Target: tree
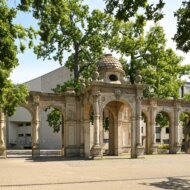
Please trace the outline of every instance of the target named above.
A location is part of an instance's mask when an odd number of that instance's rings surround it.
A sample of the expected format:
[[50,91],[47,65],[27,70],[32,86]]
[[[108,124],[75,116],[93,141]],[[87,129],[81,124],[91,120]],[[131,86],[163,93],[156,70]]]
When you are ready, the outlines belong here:
[[127,0],[129,1],[123,0],[105,0],[106,4],[106,12],[110,14],[115,16],[118,20],[128,21],[132,18],[136,17],[139,23],[141,22],[142,23],[146,20],[152,20],[157,21],[163,18],[163,14],[161,11],[165,4],[163,1],[164,0],[159,0],[158,3],[152,4],[148,3],[148,0],[140,0],[142,1],[137,0],[131,1],[133,0]]
[[[107,31],[111,22],[111,18],[104,13],[98,10],[94,10],[90,14],[88,5],[83,5],[83,0],[57,0],[31,1],[23,0],[19,6],[21,10],[28,11],[26,10],[31,10],[35,19],[36,17],[40,29],[38,33],[40,37],[40,42],[38,46],[36,46],[34,50],[38,57],[41,57],[45,59],[53,59],[63,65],[63,59],[66,52],[71,53],[66,61],[66,65],[73,73],[74,77],[74,81],[70,81],[65,84],[72,85],[77,85],[79,81],[81,76],[85,81],[92,77],[92,73],[95,69],[95,65],[98,60],[103,53],[104,48],[106,47],[107,38]],[[63,88],[59,88],[59,90]]]
[[0,2],[0,111],[1,111],[10,116],[14,113],[16,106],[21,103],[26,103],[25,99],[28,94],[28,92],[26,86],[22,85],[14,85],[10,79],[9,78],[10,74],[14,68],[19,65],[18,64],[17,53],[22,52],[23,52],[25,47],[24,46],[21,41],[17,46],[16,43],[16,39],[20,39],[20,40],[24,39],[27,35],[28,31],[21,26],[22,25],[17,25],[13,23],[13,20],[16,16],[16,10],[7,6],[6,1],[2,0]]
[[[53,59],[63,65],[63,60],[65,53],[69,53],[69,56],[65,64],[73,74],[73,79],[70,80],[63,84],[58,84],[54,91],[57,93],[61,93],[65,91],[68,86],[74,87],[76,91],[80,89],[80,82],[87,84],[96,68],[96,64],[102,55],[108,41],[107,32],[112,21],[111,17],[99,10],[94,10],[90,14],[88,5],[83,5],[83,0],[50,0],[38,1],[34,0],[32,1],[22,0],[18,8],[23,11],[32,11],[34,18],[36,18],[38,22],[39,28],[38,34],[40,38],[40,43],[34,48],[34,52],[37,54],[38,58]],[[62,116],[55,109],[50,113],[48,115],[47,120],[50,126],[57,132],[60,130],[60,122],[57,118]]]
[[187,53],[190,49],[190,37],[189,33],[190,27],[190,2],[189,0],[187,1],[183,1],[183,2],[180,8],[176,11],[174,15],[177,17],[177,31],[174,37],[174,41],[175,40],[177,44],[177,48]]
[[[110,44],[110,48],[116,51],[122,55],[125,59],[121,59],[122,62],[127,75],[129,75],[131,83],[135,83],[135,77],[139,71],[142,76],[142,80],[145,85],[146,83],[146,88],[144,92],[144,97],[157,97],[162,98],[173,97],[177,98],[179,93],[178,92],[179,87],[184,83],[181,79],[181,76],[189,73],[190,69],[189,65],[182,66],[181,63],[182,58],[177,56],[172,49],[166,49],[166,41],[164,32],[162,27],[158,26],[152,27],[146,35],[144,33],[144,29],[140,27],[139,29],[134,22],[117,22],[116,20],[113,31],[110,35],[112,36],[112,40]],[[119,31],[116,34],[115,30]]]

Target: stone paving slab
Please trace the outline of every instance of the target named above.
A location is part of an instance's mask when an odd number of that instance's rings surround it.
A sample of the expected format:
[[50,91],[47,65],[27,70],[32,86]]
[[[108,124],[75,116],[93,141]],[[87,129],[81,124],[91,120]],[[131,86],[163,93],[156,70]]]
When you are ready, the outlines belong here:
[[58,157],[43,157],[38,159],[32,160],[31,157],[23,158],[14,158],[0,159],[0,189],[11,190],[24,190],[28,189],[35,190],[39,189],[42,190],[57,190],[61,189],[72,190],[94,190],[98,189],[111,190],[124,190],[128,189],[133,190],[173,189],[180,190],[190,190],[190,155],[181,154],[179,155],[157,155],[147,156],[143,159],[131,159],[124,157],[107,157],[102,160],[69,160]]

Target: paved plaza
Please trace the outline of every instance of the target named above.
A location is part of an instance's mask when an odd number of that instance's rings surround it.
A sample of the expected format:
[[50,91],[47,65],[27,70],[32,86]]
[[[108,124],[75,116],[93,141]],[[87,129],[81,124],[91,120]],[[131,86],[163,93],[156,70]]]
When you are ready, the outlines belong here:
[[157,190],[165,189],[188,190],[190,189],[190,155],[178,154],[180,155],[149,155],[142,159],[130,159],[126,157],[107,157],[102,160],[67,160],[60,157],[42,157],[34,160],[29,157],[17,157],[19,158],[11,157],[4,159],[0,159],[0,189],[11,190],[17,189],[20,190],[25,190],[29,189],[34,190],[65,190],[79,190],[77,189],[86,190],[113,190],[117,189],[122,190],[146,190],[159,189]]

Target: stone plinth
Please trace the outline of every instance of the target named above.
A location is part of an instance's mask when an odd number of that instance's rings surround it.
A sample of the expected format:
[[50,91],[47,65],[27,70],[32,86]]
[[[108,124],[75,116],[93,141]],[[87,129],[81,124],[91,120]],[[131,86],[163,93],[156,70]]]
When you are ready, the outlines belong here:
[[99,145],[94,145],[91,150],[91,153],[92,159],[102,159],[103,157],[103,151],[101,146]]
[[137,158],[144,158],[144,147],[142,145],[138,145],[137,148]]
[[40,149],[38,148],[32,148],[32,156],[33,158],[40,157]]
[[6,156],[6,148],[2,146],[0,148],[0,157],[5,158]]
[[178,143],[177,142],[174,146],[174,150],[176,154],[179,153],[181,153],[181,145]]
[[153,144],[151,150],[151,152],[153,155],[158,154],[158,148],[156,144]]

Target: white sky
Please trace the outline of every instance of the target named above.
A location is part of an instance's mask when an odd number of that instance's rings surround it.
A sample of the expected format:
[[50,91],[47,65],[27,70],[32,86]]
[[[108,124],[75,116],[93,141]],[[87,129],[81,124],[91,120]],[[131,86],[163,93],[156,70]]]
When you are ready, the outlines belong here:
[[[37,59],[35,54],[34,54],[32,50],[28,50],[23,54],[19,54],[18,56],[20,65],[15,69],[11,75],[11,79],[12,79],[14,83],[22,83],[30,80],[40,76],[47,73],[60,67],[59,63],[54,62],[53,60],[51,61],[47,60],[43,61],[42,59]],[[164,0],[167,2],[163,11],[165,15],[165,17],[160,23],[164,28],[166,34],[167,42],[167,47],[172,47],[175,51],[176,47],[175,44],[171,38],[173,37],[176,31],[176,18],[174,18],[173,13],[175,11],[179,8],[182,2],[182,0]],[[25,26],[27,27],[31,25],[35,25],[35,22],[33,18],[28,14],[19,14],[16,20],[14,21],[17,23],[21,23]],[[88,3],[91,9],[102,9],[102,11],[105,6],[104,5],[103,0],[85,0],[85,3]],[[183,55],[184,59],[183,63],[185,64],[190,63],[190,53],[186,54],[185,54],[180,51],[176,51],[178,55]],[[14,6],[15,2],[15,0],[9,0],[9,5]]]

